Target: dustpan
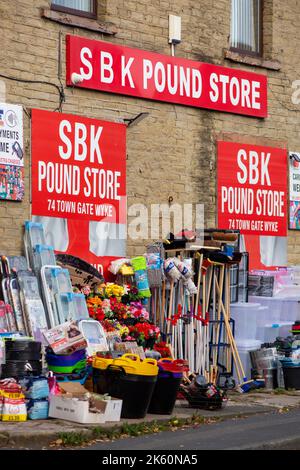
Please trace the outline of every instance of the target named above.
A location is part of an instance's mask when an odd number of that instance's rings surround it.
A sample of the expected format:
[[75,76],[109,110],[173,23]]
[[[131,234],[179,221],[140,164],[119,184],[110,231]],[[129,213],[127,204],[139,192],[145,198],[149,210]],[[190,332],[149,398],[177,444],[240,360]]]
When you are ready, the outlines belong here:
[[30,221],[26,221],[25,224],[24,243],[25,253],[28,265],[33,269],[34,267],[34,257],[33,259],[34,248],[38,245],[46,245],[46,241],[45,237],[44,228],[41,223],[35,223]]
[[27,335],[28,333],[26,328],[26,324],[24,319],[23,314],[22,306],[20,298],[20,290],[17,278],[13,275],[11,275],[8,282],[10,303],[12,305],[16,322],[18,332]]
[[62,269],[57,266],[43,266],[41,269],[41,278],[42,292],[44,301],[46,308],[46,314],[48,326],[50,329],[60,324],[64,323],[63,317],[60,317],[54,295],[57,291],[56,287],[57,279],[52,276],[53,269],[54,270]]
[[33,267],[36,274],[39,275],[41,270],[42,266],[51,265],[56,265],[56,260],[53,247],[46,245],[36,245],[33,250],[33,263],[34,263]]
[[35,339],[40,340],[42,332],[47,329],[47,322],[46,315],[43,303],[41,299],[37,277],[32,272],[26,271],[19,271],[18,276],[18,280],[20,288],[20,298],[25,316],[25,321],[27,325],[28,334],[32,335]]

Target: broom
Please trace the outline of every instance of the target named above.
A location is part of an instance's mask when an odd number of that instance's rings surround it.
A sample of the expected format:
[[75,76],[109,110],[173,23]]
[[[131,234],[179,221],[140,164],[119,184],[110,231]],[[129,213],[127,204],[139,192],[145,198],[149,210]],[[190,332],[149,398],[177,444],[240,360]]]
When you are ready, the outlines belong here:
[[[219,300],[224,319],[225,326],[231,348],[236,369],[238,377],[240,382],[239,387],[242,392],[246,393],[255,388],[257,388],[257,384],[253,380],[249,380],[245,375],[245,372],[238,352],[235,340],[233,336],[228,317],[226,310],[224,306],[222,298],[220,295],[222,292],[222,288],[220,289],[217,279],[215,275],[216,290],[217,289],[219,296]],[[222,274],[221,276],[224,280],[224,275],[225,265],[221,266],[221,272]]]

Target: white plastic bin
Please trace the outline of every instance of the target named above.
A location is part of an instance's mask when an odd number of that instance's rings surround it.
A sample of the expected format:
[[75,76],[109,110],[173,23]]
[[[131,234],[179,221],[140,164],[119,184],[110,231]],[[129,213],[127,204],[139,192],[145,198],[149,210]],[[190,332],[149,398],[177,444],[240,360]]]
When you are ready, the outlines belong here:
[[235,338],[237,342],[242,342],[245,340],[250,339],[252,340],[256,338],[257,321],[257,317],[260,306],[260,303],[239,303],[231,305],[231,316],[235,321]]
[[268,317],[266,323],[270,324],[279,323],[282,310],[282,301],[279,300],[273,297],[268,297],[250,296],[249,298],[249,302],[258,303],[263,307],[267,307],[269,308]]
[[[261,346],[261,342],[256,340],[245,340],[247,341],[237,342],[237,347],[245,373],[245,377],[246,377],[251,380],[251,370],[252,366],[251,363],[250,352],[258,350]],[[234,377],[237,382],[239,380],[238,379],[235,367],[234,368]]]
[[294,322],[279,322],[281,323],[271,325],[269,324],[265,325],[264,332],[264,339],[263,343],[273,343],[275,342],[277,337],[281,337],[285,338],[293,334],[290,331]]
[[285,299],[280,299],[281,305],[280,317],[280,321],[287,322],[291,322],[299,321],[300,319],[300,301],[299,297],[297,297],[299,298],[283,300]]

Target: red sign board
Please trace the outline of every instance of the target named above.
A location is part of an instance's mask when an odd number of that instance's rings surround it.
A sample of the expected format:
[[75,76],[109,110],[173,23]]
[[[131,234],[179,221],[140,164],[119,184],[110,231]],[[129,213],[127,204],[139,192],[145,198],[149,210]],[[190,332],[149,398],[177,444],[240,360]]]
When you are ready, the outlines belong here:
[[287,235],[287,151],[283,149],[226,142],[218,142],[218,225],[221,229],[234,230],[240,230],[242,234],[284,237]]
[[124,210],[124,201],[126,197],[126,126],[124,125],[77,116],[33,109],[32,114],[32,213],[36,215],[74,219],[82,219],[92,221],[100,221],[104,219],[108,222],[121,223],[126,223],[126,210]]
[[77,82],[75,86],[96,90],[183,105],[263,118],[267,117],[267,76],[195,61],[155,53],[75,36],[67,35],[67,84],[73,87],[72,74],[79,74],[82,80],[82,84]]

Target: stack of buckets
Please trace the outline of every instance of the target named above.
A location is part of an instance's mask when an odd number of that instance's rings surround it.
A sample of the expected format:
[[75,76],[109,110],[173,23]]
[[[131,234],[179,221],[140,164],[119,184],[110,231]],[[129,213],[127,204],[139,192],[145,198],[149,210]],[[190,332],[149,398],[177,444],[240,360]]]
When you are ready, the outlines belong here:
[[115,359],[108,359],[95,357],[93,361],[93,386],[94,392],[101,394],[107,393],[114,398],[122,399],[123,403],[121,417],[128,419],[140,419],[145,417],[148,412],[155,414],[171,414],[175,405],[176,398],[182,377],[182,368],[178,365],[176,368],[176,361],[169,360],[157,362],[155,359],[146,359],[142,361],[137,355],[131,354],[125,354],[121,358]]
[[49,371],[53,373],[58,381],[79,381],[83,383],[85,381],[87,373],[87,365],[86,350],[79,350],[70,355],[55,355],[49,347],[46,353],[46,359],[48,366]]

